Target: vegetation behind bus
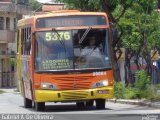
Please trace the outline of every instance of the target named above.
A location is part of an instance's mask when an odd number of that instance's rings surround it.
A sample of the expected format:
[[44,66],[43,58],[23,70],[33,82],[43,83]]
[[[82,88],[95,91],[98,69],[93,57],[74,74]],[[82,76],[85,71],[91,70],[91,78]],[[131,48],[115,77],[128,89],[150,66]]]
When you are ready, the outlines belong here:
[[30,6],[33,11],[37,10],[35,11],[41,11],[42,4],[40,3],[36,0],[12,0],[13,3],[24,4]]
[[154,101],[156,101],[160,100],[160,95],[157,94],[157,91],[160,90],[160,84],[159,84],[155,86],[151,85],[150,78],[144,70],[139,70],[141,71],[136,72],[136,79],[137,79],[134,85],[130,85],[126,87],[125,85],[120,82],[117,82],[116,81],[114,89],[115,87],[114,97],[117,99],[146,99]]

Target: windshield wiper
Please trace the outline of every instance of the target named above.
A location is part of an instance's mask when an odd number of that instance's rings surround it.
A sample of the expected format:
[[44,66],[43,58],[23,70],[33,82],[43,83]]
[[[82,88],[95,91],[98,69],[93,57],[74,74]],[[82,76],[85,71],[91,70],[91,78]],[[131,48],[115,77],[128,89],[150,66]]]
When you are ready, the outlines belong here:
[[79,44],[83,44],[82,43],[92,28],[93,27],[90,27],[87,29],[86,30],[80,40],[79,39]]
[[57,34],[59,42],[61,43],[61,45],[65,46],[65,43],[59,39],[61,39],[61,38],[58,32],[55,28],[52,28],[52,32],[53,31]]
[[63,41],[60,40],[61,38],[58,32],[55,28],[52,28],[52,32],[53,31],[57,34],[58,38],[58,40],[64,49],[65,51],[65,55],[66,53],[65,40]]

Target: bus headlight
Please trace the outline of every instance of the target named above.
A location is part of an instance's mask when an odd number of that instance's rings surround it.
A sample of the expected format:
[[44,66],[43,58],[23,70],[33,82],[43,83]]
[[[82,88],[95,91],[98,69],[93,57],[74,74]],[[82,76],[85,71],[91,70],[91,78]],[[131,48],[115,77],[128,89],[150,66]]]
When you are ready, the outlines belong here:
[[41,89],[46,90],[57,90],[58,89],[57,86],[51,83],[45,82],[41,82],[40,87]]
[[99,81],[94,84],[93,84],[92,88],[96,88],[108,86],[109,85],[109,81],[107,80],[103,80]]

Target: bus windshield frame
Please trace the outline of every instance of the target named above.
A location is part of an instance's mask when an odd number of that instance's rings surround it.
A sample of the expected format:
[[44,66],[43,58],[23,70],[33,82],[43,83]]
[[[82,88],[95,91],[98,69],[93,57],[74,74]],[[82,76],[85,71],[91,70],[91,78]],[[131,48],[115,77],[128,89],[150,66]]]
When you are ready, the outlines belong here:
[[[79,42],[79,41],[83,36],[85,32],[88,29],[75,29],[69,30],[71,29],[66,30],[42,31],[37,31],[35,34],[35,58],[35,63],[34,61],[35,67],[35,72],[51,72],[70,71],[91,71],[100,70],[111,69],[111,61],[109,52],[110,48],[109,43],[109,28],[95,28],[91,30],[90,30],[85,37],[82,43]],[[64,51],[66,51],[60,56],[65,58],[62,59],[50,59],[42,62],[41,59],[42,58],[37,57],[37,47],[39,43],[36,42],[40,41],[43,42],[44,46],[46,39],[49,44],[47,44],[52,46],[50,47],[57,47],[57,49]],[[89,67],[83,67],[81,66],[85,66],[85,59],[93,60],[92,63],[92,64],[96,65],[94,60],[94,56],[90,57],[84,59],[84,56],[89,56],[87,52],[85,51],[89,50],[89,47],[87,46],[89,43],[89,39],[92,38],[92,40],[94,36],[97,40],[95,41],[96,45],[94,48],[95,49],[90,50],[90,53],[94,53],[97,57],[97,53],[95,52],[99,52],[99,48],[105,52],[103,55],[103,64],[106,62],[105,66]],[[59,67],[60,68],[56,68],[52,67],[58,64],[63,65],[69,66],[67,67],[62,69]],[[103,38],[103,43],[104,45],[105,43],[104,48],[101,44],[100,39]],[[41,53],[44,58],[48,58],[43,55],[49,55],[49,54],[45,52],[44,54]],[[68,53],[73,54],[69,57],[65,57],[66,53],[67,55]],[[38,48],[39,50],[43,50],[45,48],[41,47],[43,48]],[[102,37],[98,37],[98,35],[104,36]],[[81,51],[80,54],[76,51]],[[58,51],[55,51],[55,53],[58,53]],[[55,42],[57,45],[54,46]],[[66,58],[70,58],[68,59],[64,59]],[[51,69],[47,69],[47,67],[49,68]],[[49,51],[52,53],[54,52]],[[52,36],[52,37],[50,36],[51,34]],[[90,60],[89,64],[91,62]],[[95,58],[98,59],[100,58]],[[79,67],[78,65],[79,62]],[[97,37],[96,35],[97,33]],[[68,38],[68,42],[67,40]],[[43,70],[42,68],[43,66]],[[44,68],[45,66],[45,70]]]

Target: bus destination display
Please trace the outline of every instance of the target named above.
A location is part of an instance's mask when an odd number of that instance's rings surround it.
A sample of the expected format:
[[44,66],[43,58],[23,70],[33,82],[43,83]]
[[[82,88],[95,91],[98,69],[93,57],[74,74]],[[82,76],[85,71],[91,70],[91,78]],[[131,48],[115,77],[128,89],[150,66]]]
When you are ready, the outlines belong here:
[[106,20],[104,16],[65,16],[61,17],[57,17],[41,18],[37,19],[37,28],[48,28],[63,27],[81,26],[91,26],[106,25]]

